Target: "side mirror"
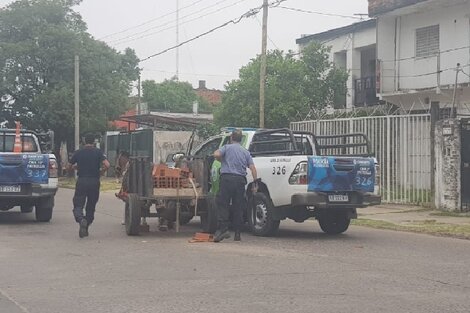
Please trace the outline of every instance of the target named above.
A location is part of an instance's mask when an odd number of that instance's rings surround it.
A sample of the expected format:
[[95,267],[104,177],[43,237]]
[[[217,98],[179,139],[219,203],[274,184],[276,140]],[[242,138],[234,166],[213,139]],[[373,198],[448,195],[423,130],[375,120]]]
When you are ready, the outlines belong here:
[[176,162],[181,159],[185,157],[185,154],[183,153],[175,153],[174,155],[173,153],[172,159],[175,163]]

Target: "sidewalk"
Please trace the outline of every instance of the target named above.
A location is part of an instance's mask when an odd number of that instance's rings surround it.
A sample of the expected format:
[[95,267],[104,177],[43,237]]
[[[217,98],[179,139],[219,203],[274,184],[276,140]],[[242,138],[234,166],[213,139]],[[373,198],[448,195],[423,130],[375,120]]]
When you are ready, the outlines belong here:
[[355,225],[367,226],[376,228],[425,233],[434,235],[447,236],[459,238],[470,239],[470,213],[454,213],[428,209],[422,207],[401,205],[386,204],[378,206],[358,209],[358,220],[354,221]]

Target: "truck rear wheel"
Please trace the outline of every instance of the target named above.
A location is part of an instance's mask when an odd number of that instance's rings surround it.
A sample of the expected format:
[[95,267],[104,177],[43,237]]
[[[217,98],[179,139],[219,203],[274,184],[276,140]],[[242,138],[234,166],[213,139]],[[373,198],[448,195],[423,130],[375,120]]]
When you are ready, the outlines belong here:
[[54,203],[54,198],[55,197],[51,196],[49,197],[41,198],[35,206],[35,216],[37,221],[40,222],[48,222],[51,220],[53,211]]
[[141,216],[142,202],[138,198],[137,194],[128,194],[128,200],[125,205],[125,226],[127,235],[131,236],[135,236],[139,235],[140,229]]
[[318,218],[319,224],[321,228],[325,233],[333,235],[339,234],[344,232],[348,229],[351,220],[349,216],[347,211],[337,211],[333,212],[327,212],[322,216]]
[[279,220],[274,220],[272,217],[272,203],[264,193],[255,193],[251,202],[249,206],[251,208],[248,212],[248,220],[251,231],[254,235],[259,236],[271,236],[275,234],[279,228],[280,222]]

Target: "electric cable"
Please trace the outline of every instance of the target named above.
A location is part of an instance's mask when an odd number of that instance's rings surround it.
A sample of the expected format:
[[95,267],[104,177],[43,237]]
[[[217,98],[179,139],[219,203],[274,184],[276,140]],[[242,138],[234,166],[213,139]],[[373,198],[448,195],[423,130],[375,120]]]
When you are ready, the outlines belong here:
[[[177,48],[207,35],[211,33],[227,26],[231,24],[236,24],[240,23],[244,19],[253,16],[259,13],[263,8],[262,6],[251,9],[242,15],[238,18],[228,21],[218,26],[198,35],[178,44],[163,50],[159,52],[149,56],[143,59],[140,59],[140,62],[143,62]],[[267,5],[270,7],[275,7],[284,2],[288,0],[277,0]]]

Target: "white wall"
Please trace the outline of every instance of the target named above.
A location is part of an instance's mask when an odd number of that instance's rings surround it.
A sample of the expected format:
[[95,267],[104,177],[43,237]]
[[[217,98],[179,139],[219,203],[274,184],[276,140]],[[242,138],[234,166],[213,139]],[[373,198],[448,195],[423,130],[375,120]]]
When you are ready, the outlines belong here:
[[354,83],[355,79],[361,78],[361,49],[375,45],[376,41],[376,30],[374,27],[362,30],[353,33],[345,34],[324,43],[327,46],[331,46],[330,61],[335,63],[335,53],[337,61],[339,54],[346,53],[346,65],[342,59],[337,66],[345,69],[349,72],[349,76],[347,84],[348,92],[346,103],[346,108],[352,108],[354,104]]
[[[382,73],[382,93],[389,93],[427,88],[434,88],[438,86],[438,74],[425,75],[439,70],[438,57],[420,58],[415,58],[415,29],[439,24],[440,30],[440,51],[470,46],[470,1],[465,4],[441,8],[429,7],[423,7],[420,13],[415,13],[398,17],[392,16],[378,17],[378,57],[381,61]],[[440,69],[445,71],[440,74],[440,86],[454,85],[455,79],[455,70],[456,64],[466,65],[465,72],[470,73],[470,47],[462,50],[441,53],[440,60]],[[458,83],[470,82],[470,78],[462,74]],[[407,59],[401,61],[393,62],[397,59]],[[397,45],[395,46],[395,35],[397,39]]]
[[187,148],[190,137],[192,133],[191,131],[154,131],[154,163],[165,162],[167,156],[172,153],[185,152]]

